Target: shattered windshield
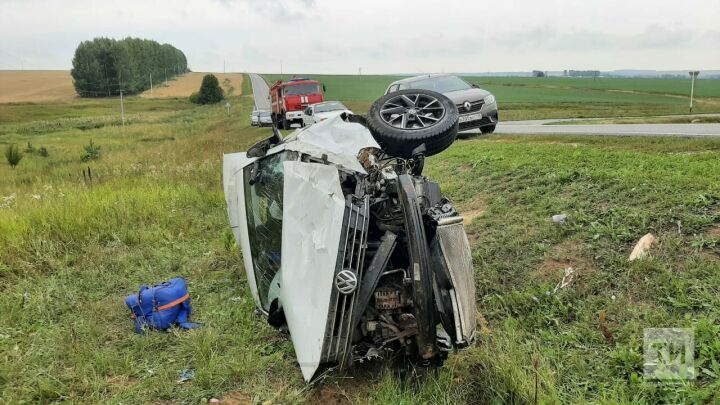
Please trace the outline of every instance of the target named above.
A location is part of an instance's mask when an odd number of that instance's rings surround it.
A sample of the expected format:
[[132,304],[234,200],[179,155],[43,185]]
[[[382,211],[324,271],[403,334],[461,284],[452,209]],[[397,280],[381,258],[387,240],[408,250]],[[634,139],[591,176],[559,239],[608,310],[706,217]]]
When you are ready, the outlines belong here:
[[244,169],[245,199],[250,249],[258,291],[262,306],[267,312],[269,309],[271,284],[280,268],[281,260],[281,248],[283,201],[283,183],[284,176],[282,162],[288,160],[287,153],[280,153],[258,161]]

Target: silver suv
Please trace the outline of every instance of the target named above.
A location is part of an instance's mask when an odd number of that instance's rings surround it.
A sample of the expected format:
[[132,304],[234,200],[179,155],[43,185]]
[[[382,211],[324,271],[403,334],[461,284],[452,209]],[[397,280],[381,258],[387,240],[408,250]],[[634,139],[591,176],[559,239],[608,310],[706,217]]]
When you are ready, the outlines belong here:
[[444,74],[431,74],[412,77],[393,82],[388,87],[385,94],[407,89],[423,89],[435,91],[443,94],[452,100],[456,105],[460,114],[459,125],[459,130],[464,131],[479,128],[482,133],[494,133],[498,119],[498,108],[495,98],[491,93],[465,81],[457,76]]

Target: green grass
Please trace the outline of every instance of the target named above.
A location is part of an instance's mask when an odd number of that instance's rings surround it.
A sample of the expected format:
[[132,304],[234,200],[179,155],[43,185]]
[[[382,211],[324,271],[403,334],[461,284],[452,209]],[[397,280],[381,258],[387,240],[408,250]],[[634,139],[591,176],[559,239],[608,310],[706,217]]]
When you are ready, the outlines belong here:
[[[442,154],[427,160],[426,174],[441,181],[443,189],[463,211],[476,215],[466,225],[471,240],[478,288],[478,306],[487,321],[476,347],[451,356],[440,372],[402,379],[382,364],[362,366],[349,373],[333,372],[313,386],[304,385],[288,338],[255,316],[239,252],[228,226],[221,182],[222,153],[244,150],[269,130],[248,127],[251,97],[239,97],[232,101],[232,115],[227,117],[223,106],[194,106],[185,101],[128,99],[129,120],[123,129],[110,107],[112,100],[43,105],[0,105],[0,132],[0,142],[47,147],[50,156],[26,155],[14,171],[2,161],[0,168],[0,402],[149,403],[198,403],[216,396],[257,403],[343,402],[401,404],[430,403],[532,403],[537,372],[540,403],[650,403],[711,402],[720,400],[720,326],[720,140],[684,139],[496,136],[460,141]],[[155,283],[179,274],[189,281],[195,320],[204,324],[203,329],[136,336],[123,299],[145,283]],[[647,384],[642,379],[642,331],[645,327],[694,327],[698,380],[677,386]],[[660,238],[649,259],[631,263],[625,260],[637,238],[650,231]],[[549,296],[568,265],[576,269],[578,277],[569,287]],[[86,163],[79,160],[89,140],[102,147],[102,159]],[[548,219],[555,213],[569,214],[568,224],[559,227]],[[597,323],[603,311],[612,341],[605,339]],[[193,381],[176,383],[182,369],[195,370]]]
[[[495,94],[498,101],[502,120],[634,116],[678,114],[687,114],[688,108],[689,80],[673,79],[631,79],[601,78],[596,80],[580,78],[465,77],[465,79]],[[392,81],[403,78],[396,76],[318,75],[300,74],[298,76],[315,78],[327,86],[326,99],[345,101],[355,112],[366,112],[372,101],[381,96]],[[695,113],[720,112],[720,80],[702,80],[697,83]],[[270,83],[280,79],[287,80],[294,75],[275,75],[265,74],[264,78]]]

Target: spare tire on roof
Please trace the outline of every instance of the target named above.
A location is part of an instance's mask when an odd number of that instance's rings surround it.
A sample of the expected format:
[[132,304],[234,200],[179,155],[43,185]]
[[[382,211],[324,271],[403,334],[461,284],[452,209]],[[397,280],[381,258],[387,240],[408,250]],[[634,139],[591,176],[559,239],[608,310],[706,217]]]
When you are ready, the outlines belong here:
[[388,154],[403,158],[410,158],[424,143],[424,150],[423,155],[430,156],[441,152],[451,145],[457,136],[459,115],[457,108],[451,100],[442,94],[433,91],[420,89],[408,89],[387,94],[374,102],[369,111],[366,119],[368,128],[376,140]]

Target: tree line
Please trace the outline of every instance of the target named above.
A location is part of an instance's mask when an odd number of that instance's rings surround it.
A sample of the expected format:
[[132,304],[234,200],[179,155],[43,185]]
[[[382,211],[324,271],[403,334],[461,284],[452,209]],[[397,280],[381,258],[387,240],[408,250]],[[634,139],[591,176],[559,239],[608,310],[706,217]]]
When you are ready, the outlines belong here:
[[91,41],[84,41],[78,45],[73,58],[71,74],[74,80],[74,86],[77,94],[83,97],[100,97],[118,95],[121,91],[125,94],[134,94],[150,89],[152,79],[153,85],[188,71],[187,60],[183,52],[169,44],[161,44],[152,40],[129,37],[121,40],[106,38],[96,38]]

